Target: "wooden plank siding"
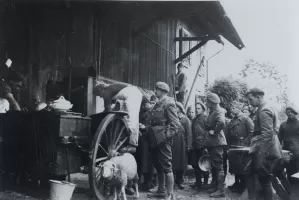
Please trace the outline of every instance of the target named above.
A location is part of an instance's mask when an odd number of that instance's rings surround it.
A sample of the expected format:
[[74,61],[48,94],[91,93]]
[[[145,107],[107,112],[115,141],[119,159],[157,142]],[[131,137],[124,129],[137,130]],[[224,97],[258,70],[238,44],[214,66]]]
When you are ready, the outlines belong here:
[[[8,52],[12,59],[16,69],[20,69],[28,78],[29,87],[26,89],[26,98],[28,104],[33,98],[38,96],[41,101],[45,101],[45,88],[47,81],[54,76],[57,65],[60,66],[64,77],[69,76],[69,63],[68,59],[70,56],[73,67],[88,67],[92,66],[99,70],[99,75],[119,81],[129,83],[150,90],[154,90],[156,81],[163,81],[169,84],[170,88],[173,88],[171,76],[176,72],[176,68],[173,62],[176,54],[176,43],[173,41],[176,36],[177,28],[178,24],[177,19],[170,19],[160,20],[155,23],[145,32],[133,37],[133,27],[143,21],[149,21],[145,15],[138,18],[134,18],[134,9],[129,16],[123,11],[117,10],[117,6],[106,7],[101,4],[87,4],[74,2],[68,7],[63,3],[52,3],[17,5],[4,14],[2,22],[5,26],[2,34],[6,42],[0,53]],[[172,91],[168,94],[172,96]]]
[[[175,58],[175,44],[174,40],[176,32],[176,20],[158,21],[151,29],[144,33],[146,36],[142,35],[142,34],[135,37],[132,37],[131,21],[124,19],[112,19],[108,16],[107,18],[101,18],[102,40],[102,57],[100,69],[100,74],[102,76],[136,85],[150,90],[154,90],[155,84],[158,81],[162,81],[167,82],[171,87],[171,73],[175,73],[175,65],[172,63]],[[174,56],[165,50],[167,49],[174,53]],[[155,41],[165,48],[164,49],[152,41]]]

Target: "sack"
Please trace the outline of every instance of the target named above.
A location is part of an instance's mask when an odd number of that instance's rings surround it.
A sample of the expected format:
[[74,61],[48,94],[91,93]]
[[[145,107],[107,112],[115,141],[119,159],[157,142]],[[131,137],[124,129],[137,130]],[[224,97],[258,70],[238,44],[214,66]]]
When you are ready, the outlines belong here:
[[151,148],[154,148],[158,146],[162,143],[166,142],[169,137],[167,137],[167,130],[168,126],[152,126],[154,127],[149,127],[148,130],[149,143]]

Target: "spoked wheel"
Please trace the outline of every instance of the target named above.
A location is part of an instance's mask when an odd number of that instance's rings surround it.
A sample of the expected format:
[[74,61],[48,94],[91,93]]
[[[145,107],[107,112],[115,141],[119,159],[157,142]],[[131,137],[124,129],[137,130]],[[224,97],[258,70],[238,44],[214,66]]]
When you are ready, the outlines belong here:
[[99,126],[94,137],[91,148],[90,160],[89,171],[89,180],[90,186],[93,191],[94,195],[100,200],[105,200],[112,199],[114,188],[110,187],[109,184],[102,179],[100,170],[99,165],[104,162],[115,156],[121,147],[125,146],[129,141],[129,133],[127,124],[123,115],[117,114],[108,114],[102,121]]

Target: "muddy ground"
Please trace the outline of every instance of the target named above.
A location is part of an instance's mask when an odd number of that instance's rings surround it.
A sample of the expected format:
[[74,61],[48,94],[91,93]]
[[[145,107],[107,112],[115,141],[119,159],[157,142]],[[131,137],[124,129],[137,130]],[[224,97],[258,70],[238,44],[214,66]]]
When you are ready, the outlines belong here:
[[[45,189],[37,188],[33,189],[32,187],[24,187],[15,190],[17,191],[10,191],[0,192],[0,200],[47,200],[49,197],[49,189]],[[77,187],[73,195],[72,200],[95,200],[92,197],[88,188],[88,179],[87,175],[83,174],[72,174],[72,182],[77,184]],[[175,189],[176,200],[199,200],[197,199],[205,200],[209,200],[209,199],[213,200],[213,198],[210,198],[208,193],[204,192],[197,192],[188,186],[193,183],[195,179],[186,177],[185,182],[186,190],[181,190]],[[232,193],[231,191],[226,188],[225,192],[227,197],[223,198],[217,198],[220,200],[237,200],[241,195],[236,193]],[[233,176],[229,175],[226,180],[226,186],[232,185],[233,181]],[[148,192],[140,192],[140,200],[148,199],[147,196]],[[293,200],[297,199],[298,195],[293,194],[291,199]],[[135,199],[131,196],[127,196],[129,200]],[[299,191],[299,186],[298,189]]]

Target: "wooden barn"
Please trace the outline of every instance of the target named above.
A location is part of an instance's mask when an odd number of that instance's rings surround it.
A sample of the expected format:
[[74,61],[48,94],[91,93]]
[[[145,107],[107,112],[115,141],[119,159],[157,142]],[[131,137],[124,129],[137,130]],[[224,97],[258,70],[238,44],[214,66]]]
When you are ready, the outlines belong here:
[[[176,71],[176,64],[180,62],[186,62],[195,73],[205,52],[201,48],[210,40],[220,41],[219,34],[225,38],[239,49],[243,49],[244,45],[219,1],[211,2],[119,2],[95,1],[48,1],[44,0],[38,1],[8,1],[2,0],[0,15],[0,59],[4,63],[8,57],[13,61],[13,68],[22,72],[27,78],[27,85],[21,96],[21,104],[30,109],[33,99],[46,100],[46,91],[48,80],[61,80],[73,73],[73,78],[80,76],[88,76],[86,68],[93,70],[93,75],[100,76],[114,80],[136,85],[146,90],[153,90],[156,81],[165,81],[172,87],[172,76]],[[93,100],[89,98],[89,104],[75,111],[93,114],[96,107],[90,105]],[[72,89],[78,87],[74,79]],[[72,100],[76,98],[76,92],[72,92]],[[81,93],[84,89],[85,97],[88,90],[82,88]]]

